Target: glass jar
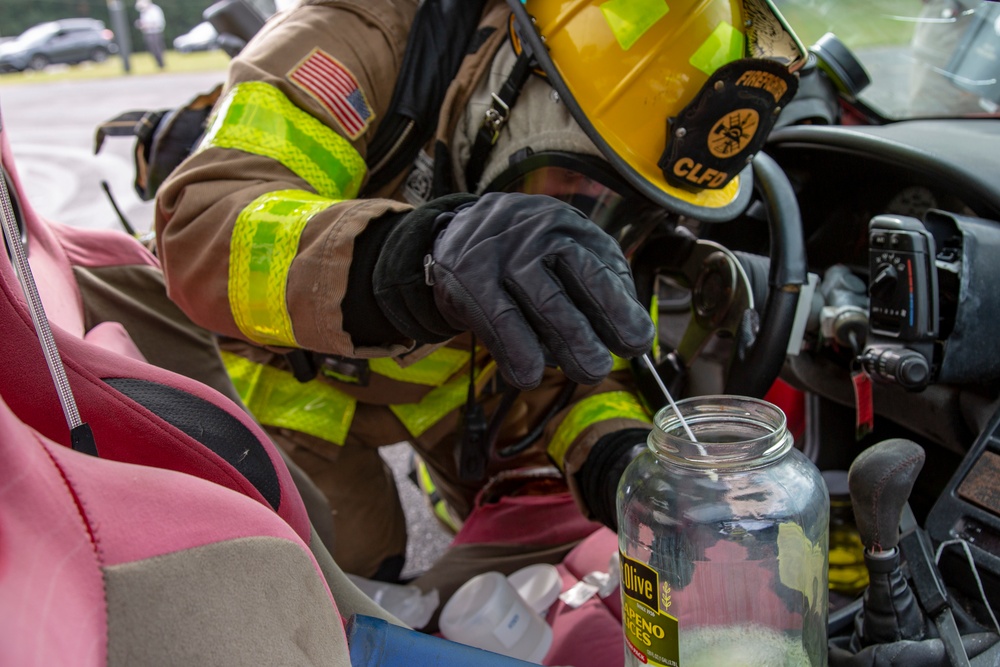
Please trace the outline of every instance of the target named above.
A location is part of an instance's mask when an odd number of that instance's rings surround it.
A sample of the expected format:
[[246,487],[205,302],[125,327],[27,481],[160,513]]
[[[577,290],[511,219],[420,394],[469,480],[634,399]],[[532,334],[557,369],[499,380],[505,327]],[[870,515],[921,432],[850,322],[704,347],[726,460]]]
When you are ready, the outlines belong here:
[[682,400],[676,404],[696,440],[689,438],[677,413],[669,406],[657,412],[646,450],[629,465],[620,482],[617,495],[625,665],[669,665],[675,667],[762,665],[826,665],[827,588],[829,502],[827,488],[816,466],[794,447],[781,410],[767,401],[737,396],[707,396]]

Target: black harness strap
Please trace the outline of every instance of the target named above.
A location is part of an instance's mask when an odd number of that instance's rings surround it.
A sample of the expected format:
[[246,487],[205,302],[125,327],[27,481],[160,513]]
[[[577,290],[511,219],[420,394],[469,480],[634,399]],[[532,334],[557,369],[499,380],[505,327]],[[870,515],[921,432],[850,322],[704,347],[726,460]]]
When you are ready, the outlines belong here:
[[376,192],[412,164],[417,154],[433,135],[436,128],[439,112],[449,86],[471,46],[478,46],[474,39],[486,0],[423,0],[414,19],[389,108],[369,145],[367,161],[371,170],[365,193]]
[[484,171],[487,158],[498,138],[501,130],[508,120],[511,107],[514,105],[525,83],[537,64],[526,48],[519,53],[510,74],[498,93],[492,93],[493,103],[484,116],[483,123],[477,132],[466,168],[466,185],[469,190],[474,192]]

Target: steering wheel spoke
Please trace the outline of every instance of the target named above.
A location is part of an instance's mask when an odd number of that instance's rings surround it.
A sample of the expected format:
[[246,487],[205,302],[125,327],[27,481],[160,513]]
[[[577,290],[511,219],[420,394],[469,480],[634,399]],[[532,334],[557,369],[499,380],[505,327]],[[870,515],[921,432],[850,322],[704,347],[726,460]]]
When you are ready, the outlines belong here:
[[699,240],[679,270],[677,277],[691,288],[691,316],[676,348],[676,353],[688,370],[700,357],[705,347],[713,337],[731,338],[736,335],[745,311],[754,307],[754,301],[749,279],[736,256],[720,244],[711,241]]
[[[660,355],[661,360],[670,357],[676,375],[701,378],[705,370],[720,372],[706,384],[722,392],[762,398],[778,376],[784,362],[801,286],[806,281],[807,267],[799,208],[791,182],[774,160],[762,152],[753,161],[754,185],[766,209],[770,235],[768,294],[765,304],[755,303],[752,283],[743,264],[732,251],[717,243],[679,234],[658,238],[637,253],[634,271],[647,291],[640,294],[651,299],[659,276],[669,276],[678,286],[691,291],[691,307],[687,322],[680,319],[669,342],[677,341],[675,349],[668,355]],[[703,393],[706,383],[698,383],[687,395]],[[713,344],[721,338],[723,345]]]

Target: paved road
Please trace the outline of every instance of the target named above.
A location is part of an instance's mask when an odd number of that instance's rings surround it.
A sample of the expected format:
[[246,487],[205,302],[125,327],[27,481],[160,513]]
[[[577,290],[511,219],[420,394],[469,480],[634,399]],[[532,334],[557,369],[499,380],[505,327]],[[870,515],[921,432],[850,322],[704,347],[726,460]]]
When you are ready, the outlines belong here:
[[[142,202],[133,189],[132,139],[108,137],[99,155],[93,153],[95,128],[102,122],[125,110],[170,108],[184,103],[199,93],[207,92],[224,79],[224,71],[193,74],[158,74],[99,80],[20,84],[4,84],[0,79],[0,112],[30,204],[42,217],[67,224],[100,228],[121,228],[120,222],[100,185],[102,180],[107,181],[119,207],[136,230],[142,232],[152,227],[152,203]],[[409,449],[406,444],[382,449],[397,478],[410,526],[410,543],[404,576],[425,570],[443,550],[448,538],[428,511],[422,497],[405,477],[408,465]]]
[[124,76],[112,79],[7,85],[0,84],[0,108],[18,167],[32,204],[37,211],[52,220],[80,226],[120,228],[118,219],[100,186],[101,180],[107,180],[118,203],[137,230],[148,230],[152,220],[152,205],[141,201],[132,189],[133,167],[131,152],[134,143],[124,138],[109,138],[99,156],[93,154],[95,129],[102,122],[125,110],[169,108],[183,103],[198,93],[209,90],[224,77],[223,71],[194,74],[161,74],[145,76]]

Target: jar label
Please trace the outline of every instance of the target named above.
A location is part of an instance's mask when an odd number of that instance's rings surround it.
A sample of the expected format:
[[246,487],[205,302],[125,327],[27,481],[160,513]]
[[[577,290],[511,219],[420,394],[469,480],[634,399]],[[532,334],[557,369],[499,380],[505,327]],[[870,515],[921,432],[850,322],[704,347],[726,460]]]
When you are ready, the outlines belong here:
[[644,563],[627,557],[620,551],[620,566],[622,601],[622,617],[626,646],[635,659],[644,664],[674,667],[679,667],[678,620],[667,612],[671,603],[669,583],[664,582],[661,588],[657,572]]

